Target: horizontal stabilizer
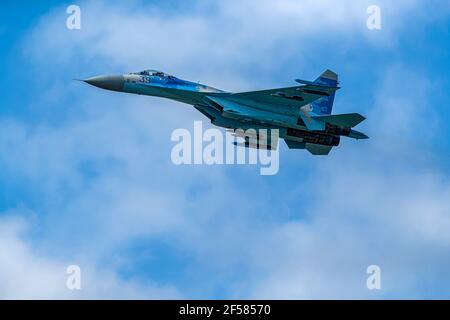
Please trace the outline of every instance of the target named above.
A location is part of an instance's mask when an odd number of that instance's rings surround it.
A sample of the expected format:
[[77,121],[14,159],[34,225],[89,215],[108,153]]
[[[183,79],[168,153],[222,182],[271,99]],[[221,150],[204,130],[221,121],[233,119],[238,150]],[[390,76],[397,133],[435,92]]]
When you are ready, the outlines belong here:
[[305,147],[306,147],[304,142],[300,142],[291,140],[285,139],[285,141],[289,149],[305,149]]
[[289,149],[304,149],[308,150],[311,154],[316,155],[328,155],[330,151],[332,148],[332,146],[328,146],[324,145],[316,144],[302,142],[292,141],[294,140],[285,139],[285,141]]
[[312,116],[311,118],[329,123],[333,125],[344,127],[353,127],[357,125],[366,119],[365,117],[357,113],[350,113],[346,114],[328,115]]
[[349,134],[348,137],[353,138],[358,140],[361,139],[368,139],[369,137],[365,134],[363,133],[352,129]]
[[332,146],[320,145],[318,144],[306,143],[305,147],[311,154],[316,155],[328,155],[330,151],[332,148]]

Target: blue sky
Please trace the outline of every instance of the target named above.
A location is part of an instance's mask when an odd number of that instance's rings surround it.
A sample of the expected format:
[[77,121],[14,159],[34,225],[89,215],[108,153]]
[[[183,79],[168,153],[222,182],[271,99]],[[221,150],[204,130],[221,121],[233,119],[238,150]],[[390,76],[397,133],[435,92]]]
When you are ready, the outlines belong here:
[[[449,5],[442,1],[358,1],[267,1],[224,2],[142,1],[121,1],[71,2],[45,1],[0,5],[0,62],[2,67],[0,107],[0,298],[321,298],[450,298],[450,265],[450,192],[449,65]],[[328,67],[338,73],[342,88],[336,95],[334,113],[359,112],[368,118],[358,128],[372,139],[358,142],[346,140],[327,157],[321,158],[280,146],[280,172],[274,176],[260,176],[256,166],[175,166],[170,162],[171,132],[177,128],[192,128],[193,121],[205,119],[191,107],[166,100],[101,91],[71,80],[98,74],[136,71],[147,68],[159,69],[178,76],[233,92],[292,85],[295,78],[313,79]],[[382,269],[382,290],[372,292],[366,288],[366,268],[373,263]],[[78,264],[82,271],[82,291],[65,289],[67,265]],[[65,25],[67,6],[74,3],[81,7],[82,30],[68,30]],[[382,30],[366,29],[366,7],[371,4],[381,6]]]

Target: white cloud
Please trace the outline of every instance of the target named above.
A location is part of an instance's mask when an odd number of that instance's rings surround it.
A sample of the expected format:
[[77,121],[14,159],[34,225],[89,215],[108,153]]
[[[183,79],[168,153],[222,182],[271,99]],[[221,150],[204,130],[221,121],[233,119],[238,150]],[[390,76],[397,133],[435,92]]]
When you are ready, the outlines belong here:
[[[314,201],[307,210],[308,219],[287,222],[273,229],[264,239],[264,243],[254,245],[259,249],[253,258],[254,268],[261,271],[250,291],[251,296],[258,298],[409,298],[426,297],[430,287],[437,291],[448,286],[450,278],[435,279],[448,268],[450,261],[443,257],[450,246],[450,238],[446,231],[450,226],[450,207],[448,201],[450,194],[450,185],[448,180],[435,175],[406,172],[400,168],[397,173],[385,173],[382,168],[369,167],[355,169],[346,165],[337,169],[331,164],[311,180],[307,182]],[[378,264],[382,271],[382,288],[380,292],[369,291],[365,286],[367,265]]]
[[121,298],[125,299],[142,298],[180,298],[179,294],[173,287],[161,287],[148,283],[133,280],[123,281],[110,270],[99,269],[90,262],[84,261],[80,262],[81,274],[81,290],[69,290],[66,286],[67,277],[66,270],[73,262],[43,256],[39,251],[32,247],[23,239],[23,235],[27,230],[27,221],[17,217],[18,213],[11,211],[0,218],[0,251],[2,255],[0,262],[0,298],[5,299],[58,299],[101,298],[108,299]]
[[[282,67],[295,61],[298,73],[308,68],[308,63],[304,60],[321,38],[342,38],[346,41],[332,42],[330,50],[341,52],[350,42],[367,45],[365,38],[374,46],[392,46],[398,36],[396,32],[403,24],[405,19],[418,5],[418,1],[380,1],[383,16],[390,19],[383,30],[376,35],[366,29],[366,8],[372,2],[336,1],[298,1],[294,0],[272,1],[252,1],[227,1],[208,5],[201,2],[193,4],[191,13],[175,10],[162,9],[153,4],[118,4],[112,5],[108,2],[81,2],[83,27],[80,31],[67,30],[61,20],[62,9],[56,9],[48,15],[42,18],[27,42],[26,53],[46,66],[67,66],[73,59],[82,60],[89,65],[91,60],[106,62],[116,70],[131,71],[148,67],[160,69],[191,79],[215,84],[229,90],[241,89],[255,80],[251,70],[257,68],[259,73],[268,78]],[[258,82],[271,81],[260,77]]]

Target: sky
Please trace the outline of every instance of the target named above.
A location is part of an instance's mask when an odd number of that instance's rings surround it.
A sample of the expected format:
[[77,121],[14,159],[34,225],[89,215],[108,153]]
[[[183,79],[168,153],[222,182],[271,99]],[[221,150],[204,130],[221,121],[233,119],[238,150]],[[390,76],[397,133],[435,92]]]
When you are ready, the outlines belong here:
[[[0,64],[2,69],[0,111],[0,299],[120,299],[434,299],[450,298],[450,131],[449,127],[450,7],[448,1],[344,1],[318,0],[176,1],[38,1],[1,3],[0,17]],[[356,128],[371,137],[363,142],[346,139],[326,157],[315,157],[302,150],[290,150],[281,142],[279,174],[261,177],[257,165],[174,165],[171,161],[171,132],[178,128],[192,128],[194,120],[203,120],[206,127],[213,127],[191,106],[156,98],[103,91],[73,80],[100,74],[125,73],[149,68],[161,70],[179,77],[233,92],[292,86],[298,78],[312,80],[328,68],[338,73],[342,89],[337,92],[333,113],[359,112],[368,119]],[[70,30],[66,28],[67,7],[73,3],[81,8],[81,30]],[[69,290],[66,285],[68,265],[79,265],[81,272],[81,290]],[[368,30],[366,7],[375,4],[381,9],[381,30]],[[369,265],[378,265],[381,271],[381,289],[369,290],[366,285]]]

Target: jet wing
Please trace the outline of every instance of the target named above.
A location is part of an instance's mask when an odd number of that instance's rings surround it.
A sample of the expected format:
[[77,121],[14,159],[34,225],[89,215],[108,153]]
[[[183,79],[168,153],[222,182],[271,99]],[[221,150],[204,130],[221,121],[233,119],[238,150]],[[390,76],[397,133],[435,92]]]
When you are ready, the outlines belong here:
[[221,115],[224,117],[233,119],[250,121],[255,120],[260,121],[258,122],[274,125],[284,126],[288,124],[296,125],[297,118],[282,112],[275,112],[266,106],[267,107],[257,107],[249,105],[251,103],[244,103],[241,101],[237,101],[229,98],[231,95],[218,95],[216,96],[209,96],[205,97],[205,102],[212,102],[211,106],[218,106],[218,109],[222,109]]
[[297,108],[310,103],[322,97],[330,95],[339,88],[337,87],[330,87],[308,83],[308,84],[300,86],[282,88],[247,92],[235,93],[226,97],[228,99],[248,105],[252,106],[260,104],[275,106],[284,106]]
[[350,128],[354,127],[366,119],[365,117],[357,113],[349,113],[347,114],[325,115],[314,116],[311,118],[318,120],[329,123],[333,125],[335,125],[345,127],[350,127]]

